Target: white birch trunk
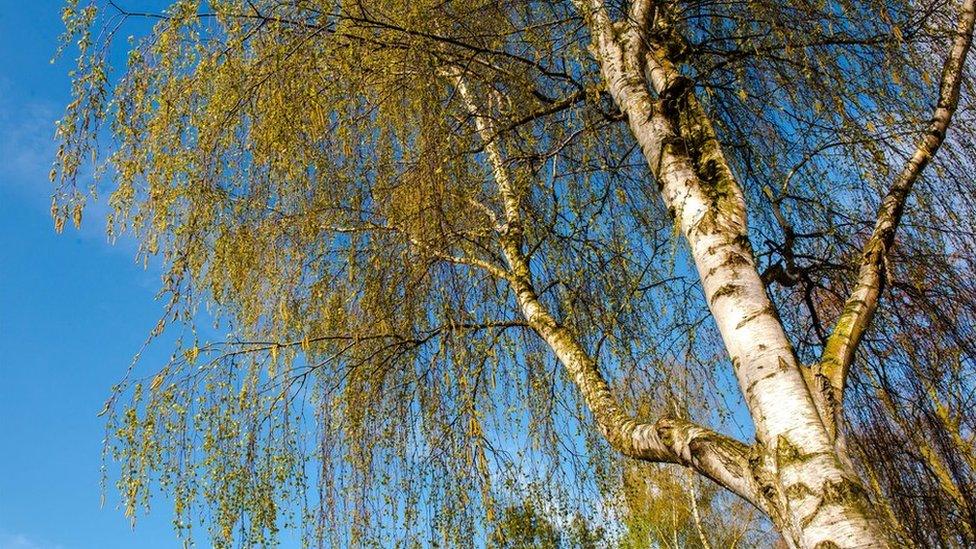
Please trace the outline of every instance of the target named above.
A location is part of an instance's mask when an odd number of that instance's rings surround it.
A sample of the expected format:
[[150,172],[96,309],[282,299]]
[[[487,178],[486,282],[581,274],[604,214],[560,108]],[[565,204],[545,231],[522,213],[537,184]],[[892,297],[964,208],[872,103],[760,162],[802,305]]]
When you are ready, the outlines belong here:
[[649,93],[649,84],[662,96],[670,84],[664,66],[652,71],[649,83],[643,71],[646,51],[635,27],[615,28],[598,0],[583,7],[592,34],[593,48],[609,92],[623,113],[656,178],[666,205],[676,218],[689,246],[702,282],[706,298],[733,363],[734,370],[756,428],[757,444],[752,473],[773,511],[771,517],[789,541],[797,547],[884,547],[888,546],[857,477],[843,467],[814,402],[793,351],[757,271],[747,237],[745,206],[739,186],[729,177],[703,181],[695,171],[689,158],[672,144],[677,135],[672,123]]

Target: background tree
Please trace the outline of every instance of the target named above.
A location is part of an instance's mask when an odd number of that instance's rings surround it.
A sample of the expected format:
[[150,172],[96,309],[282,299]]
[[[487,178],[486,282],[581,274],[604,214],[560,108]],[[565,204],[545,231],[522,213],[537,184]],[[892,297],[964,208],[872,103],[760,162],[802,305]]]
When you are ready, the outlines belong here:
[[700,481],[689,472],[682,474],[660,465],[632,462],[624,472],[621,493],[624,499],[620,507],[624,529],[618,545],[624,549],[648,547],[675,548],[696,547],[705,548],[764,547],[774,546],[778,537],[757,527],[762,523],[756,519],[757,511],[746,502],[722,493],[717,486]]
[[560,537],[556,528],[551,522],[547,514],[536,509],[534,502],[530,499],[520,505],[514,504],[504,509],[502,517],[491,536],[489,545],[500,549],[507,548],[515,549],[521,548],[556,549],[560,546]]
[[[619,460],[679,464],[702,474],[762,511],[793,547],[885,546],[890,531],[898,543],[967,544],[972,538],[972,351],[973,196],[971,135],[947,130],[973,122],[968,59],[974,3],[937,0],[752,2],[485,2],[180,1],[157,12],[113,2],[66,5],[67,43],[80,47],[72,102],[58,127],[54,224],[80,223],[85,197],[78,178],[94,178],[90,191],[111,196],[110,234],[134,233],[145,257],[161,257],[166,313],[153,333],[183,330],[173,361],[147,374],[134,365],[106,405],[127,513],[147,504],[154,481],[174,495],[179,530],[203,522],[216,545],[269,543],[281,527],[299,525],[310,538],[334,544],[432,543],[458,545],[485,538],[499,502],[529,479],[545,480],[592,520],[618,480]],[[124,67],[109,54],[117,33],[133,20],[154,23],[128,46]],[[929,507],[931,493],[947,520],[927,535],[913,519]],[[904,458],[885,446],[892,440],[909,446]]]
[[[552,509],[544,510],[545,502],[539,501],[532,495],[522,501],[511,504],[505,508],[500,519],[495,526],[488,540],[487,546],[500,549],[592,549],[609,546],[610,542],[603,528],[592,526],[580,513],[570,517],[558,517],[558,510]],[[556,524],[562,519],[563,524]]]

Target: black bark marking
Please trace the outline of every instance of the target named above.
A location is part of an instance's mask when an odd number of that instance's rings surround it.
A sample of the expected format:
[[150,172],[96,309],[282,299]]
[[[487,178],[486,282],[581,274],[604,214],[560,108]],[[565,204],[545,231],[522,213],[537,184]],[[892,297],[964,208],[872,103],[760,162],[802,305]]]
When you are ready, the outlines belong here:
[[777,439],[776,455],[775,456],[777,469],[780,470],[791,464],[801,461],[802,455],[800,449],[791,443],[785,435],[780,435]]
[[804,528],[811,523],[824,507],[832,505],[839,506],[849,511],[853,510],[861,516],[866,516],[869,505],[868,495],[860,484],[847,478],[843,478],[835,482],[825,482],[822,487],[822,494],[821,499],[814,511],[801,521]]
[[752,313],[748,315],[741,321],[736,325],[736,330],[741,328],[753,320],[760,317],[768,314],[776,318],[776,314],[775,309],[771,303],[761,309]]
[[798,482],[786,487],[785,492],[786,495],[789,500],[794,500],[809,496],[815,495],[812,489],[806,484],[802,482]]
[[722,297],[728,297],[736,294],[741,290],[740,286],[734,283],[729,283],[722,286],[716,290],[713,294],[711,298],[711,304],[714,305],[717,300]]
[[724,266],[731,267],[750,265],[751,263],[748,257],[743,254],[733,251],[729,253],[722,265]]

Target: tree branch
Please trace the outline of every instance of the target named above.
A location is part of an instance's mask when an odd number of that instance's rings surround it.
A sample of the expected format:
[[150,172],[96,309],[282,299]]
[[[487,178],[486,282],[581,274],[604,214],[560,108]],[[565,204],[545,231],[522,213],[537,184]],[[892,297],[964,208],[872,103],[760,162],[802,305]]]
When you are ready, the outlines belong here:
[[674,418],[663,418],[653,423],[640,422],[622,408],[596,363],[572,332],[556,320],[542,302],[534,287],[528,259],[522,250],[522,236],[518,197],[488,117],[481,110],[461,71],[454,70],[448,73],[472,116],[481,139],[505,209],[507,229],[502,236],[502,248],[510,267],[511,281],[520,308],[529,326],[546,342],[569,373],[579,390],[599,429],[613,448],[626,456],[646,461],[678,464],[690,467],[751,502],[760,509],[768,512],[749,465],[749,449],[745,444],[690,422]]
[[919,141],[913,154],[882,201],[872,235],[864,245],[856,284],[825,346],[817,375],[829,401],[834,407],[834,413],[827,428],[836,436],[845,385],[857,348],[875,313],[885,282],[884,265],[912,187],[940,147],[958,104],[965,60],[971,46],[976,12],[976,0],[964,0],[951,50],[942,73],[939,98],[932,120],[925,134]]
[[498,266],[488,261],[468,256],[456,256],[437,249],[410,234],[404,229],[390,225],[383,225],[365,221],[359,226],[323,226],[324,231],[339,233],[371,232],[394,232],[400,234],[412,245],[441,260],[446,262],[478,268],[485,271],[500,280],[512,281],[510,273]]

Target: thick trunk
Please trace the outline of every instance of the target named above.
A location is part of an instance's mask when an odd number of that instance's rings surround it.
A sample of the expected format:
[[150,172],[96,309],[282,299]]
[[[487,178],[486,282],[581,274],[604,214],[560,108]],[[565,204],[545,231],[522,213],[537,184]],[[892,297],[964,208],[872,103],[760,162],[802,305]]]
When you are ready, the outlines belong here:
[[[772,511],[771,516],[787,538],[797,547],[887,547],[860,480],[842,465],[779,320],[757,271],[747,237],[744,199],[714,143],[707,144],[709,150],[687,151],[675,145],[679,141],[672,114],[666,112],[667,106],[654,100],[648,90],[652,86],[660,97],[669,97],[671,82],[662,66],[645,78],[644,63],[647,52],[636,28],[616,29],[598,1],[583,7],[593,36],[593,47],[609,92],[626,117],[660,187],[664,201],[676,219],[690,247],[711,310],[731,358],[734,370],[756,427],[757,439],[751,472]],[[707,176],[701,173],[703,162],[693,163],[690,153],[715,164]]]

